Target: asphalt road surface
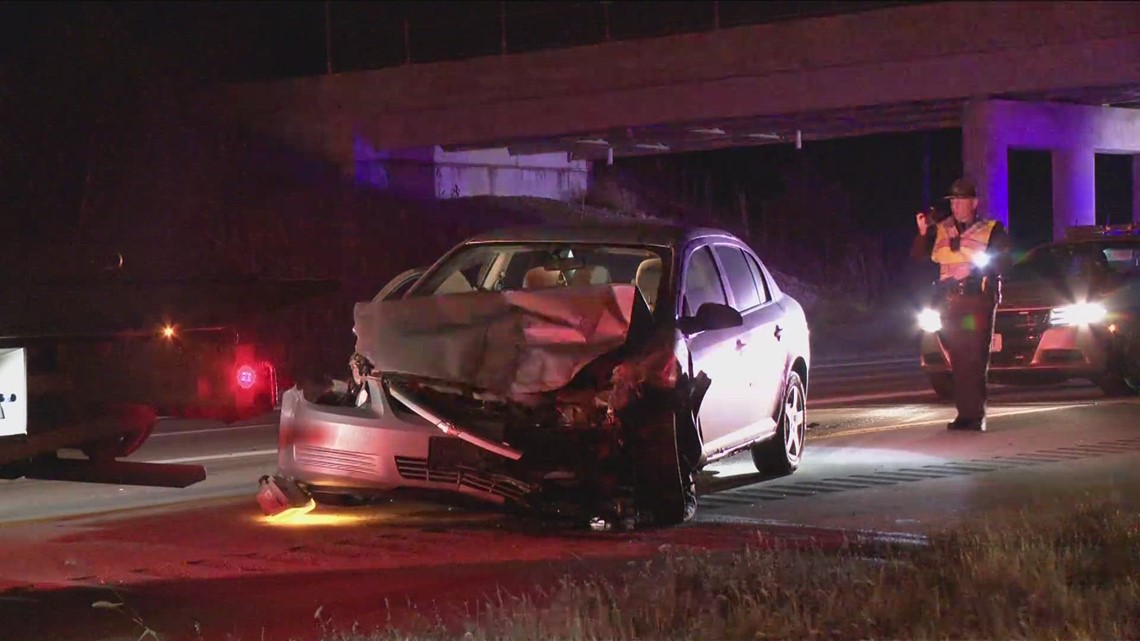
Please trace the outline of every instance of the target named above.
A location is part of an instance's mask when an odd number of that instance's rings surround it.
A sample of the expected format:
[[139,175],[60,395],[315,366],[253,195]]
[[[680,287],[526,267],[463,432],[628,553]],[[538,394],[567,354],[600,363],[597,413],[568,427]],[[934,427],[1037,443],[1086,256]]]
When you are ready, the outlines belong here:
[[[113,511],[228,497],[254,496],[260,475],[273,473],[276,453],[276,415],[272,415],[228,426],[206,421],[162,420],[155,434],[130,460],[153,462],[202,464],[207,468],[208,480],[184,489],[134,487],[23,480],[0,483],[0,523]],[[953,416],[951,407],[940,403],[930,390],[914,358],[892,358],[823,363],[813,367],[809,404],[809,450],[798,478],[828,469],[822,466],[824,458],[811,446],[822,434],[874,426],[930,421],[939,427]],[[1058,386],[1025,388],[995,386],[990,389],[995,413],[1027,411],[1044,402],[1048,408],[1105,400],[1097,389],[1087,384],[1072,383]],[[749,466],[746,455],[714,466],[712,472],[723,475],[722,469],[738,471]]]
[[[148,612],[148,624],[182,635],[195,628],[256,638],[259,630],[298,633],[297,620],[309,626],[316,607],[341,621],[377,622],[366,613],[385,599],[403,602],[471,594],[492,584],[521,585],[570,564],[610,563],[657,554],[663,549],[726,549],[757,541],[757,535],[825,538],[851,532],[918,543],[928,530],[1088,491],[1111,492],[1124,502],[1140,502],[1133,491],[1140,479],[1140,400],[1107,400],[1094,386],[1073,384],[1031,389],[992,387],[988,433],[949,432],[944,428],[954,409],[935,400],[913,359],[878,359],[873,361],[820,364],[812,372],[808,446],[800,470],[789,478],[761,479],[745,454],[711,466],[701,477],[698,519],[682,527],[625,534],[541,530],[498,514],[412,501],[388,502],[357,508],[321,508],[298,520],[271,525],[261,517],[253,500],[259,475],[274,471],[275,429],[272,418],[229,427],[169,420],[133,458],[148,461],[204,463],[209,479],[185,490],[28,481],[0,483],[0,611],[0,623],[18,608],[32,624],[7,628],[17,638],[40,638],[111,625],[127,635],[133,624],[89,608],[93,598],[121,598]],[[50,613],[74,610],[76,616],[64,620]],[[117,586],[115,597],[107,597],[106,586]]]

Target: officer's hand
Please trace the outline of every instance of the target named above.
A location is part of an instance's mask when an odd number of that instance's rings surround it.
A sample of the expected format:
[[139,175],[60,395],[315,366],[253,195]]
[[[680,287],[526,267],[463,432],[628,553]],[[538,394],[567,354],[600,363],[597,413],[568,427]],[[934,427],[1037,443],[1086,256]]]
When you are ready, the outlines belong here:
[[919,235],[925,235],[929,227],[930,223],[927,213],[923,212],[916,213],[916,222],[918,229]]

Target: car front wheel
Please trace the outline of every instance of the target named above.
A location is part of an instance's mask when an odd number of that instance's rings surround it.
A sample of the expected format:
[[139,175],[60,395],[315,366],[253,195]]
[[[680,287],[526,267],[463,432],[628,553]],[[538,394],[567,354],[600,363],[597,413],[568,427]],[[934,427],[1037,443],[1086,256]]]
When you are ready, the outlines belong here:
[[696,498],[693,473],[680,452],[677,435],[680,426],[675,412],[670,409],[663,411],[657,408],[668,405],[667,401],[649,394],[643,400],[638,409],[644,413],[627,433],[628,441],[633,458],[636,494],[640,504],[648,509],[655,524],[661,526],[675,525],[692,518],[696,508]]
[[752,446],[751,453],[754,464],[759,472],[770,475],[782,476],[794,473],[802,459],[803,451],[806,441],[807,422],[806,415],[806,394],[802,381],[796,372],[791,372],[786,387],[777,432],[772,438]]

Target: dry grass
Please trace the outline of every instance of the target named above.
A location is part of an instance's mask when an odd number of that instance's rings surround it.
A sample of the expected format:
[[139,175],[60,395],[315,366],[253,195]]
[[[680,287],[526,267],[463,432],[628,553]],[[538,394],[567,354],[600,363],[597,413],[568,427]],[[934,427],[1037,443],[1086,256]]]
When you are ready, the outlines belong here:
[[729,556],[685,556],[651,561],[622,576],[581,581],[564,580],[557,588],[521,597],[499,597],[486,603],[465,623],[444,625],[439,618],[406,627],[369,634],[329,632],[324,641],[383,641],[457,638],[472,639],[810,639],[898,638],[1119,639],[1140,637],[1140,517],[1100,501],[1069,510],[1028,511],[1005,520],[935,536],[927,548],[889,547],[872,552],[852,547],[838,553],[807,550],[752,550]]

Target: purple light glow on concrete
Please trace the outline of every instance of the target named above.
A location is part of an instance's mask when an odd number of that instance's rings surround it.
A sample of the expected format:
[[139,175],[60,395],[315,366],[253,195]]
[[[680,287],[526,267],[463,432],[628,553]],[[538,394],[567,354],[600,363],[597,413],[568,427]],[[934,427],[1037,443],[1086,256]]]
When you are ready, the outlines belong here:
[[1090,148],[1071,150],[1057,150],[1052,153],[1052,190],[1054,209],[1053,231],[1055,239],[1063,238],[1068,227],[1079,225],[1096,225],[1095,152]]
[[588,189],[590,166],[589,161],[572,161],[563,153],[512,156],[506,148],[448,152],[438,147],[416,148],[394,150],[378,149],[363,136],[355,135],[354,142],[355,181],[359,185],[389,191],[408,197],[443,199],[476,196],[528,196],[564,200],[575,199]]
[[[1017,221],[1008,221],[1008,149],[1048,150],[1053,152],[1054,238],[1062,238],[1066,226],[1095,224],[1095,153],[1140,153],[1140,110],[1051,103],[1040,103],[987,100],[970,103],[963,114],[963,147],[964,171],[977,180],[982,207],[991,216],[1015,229]],[[1134,188],[1133,218],[1139,218],[1140,205]],[[1140,172],[1134,163],[1134,175]]]

